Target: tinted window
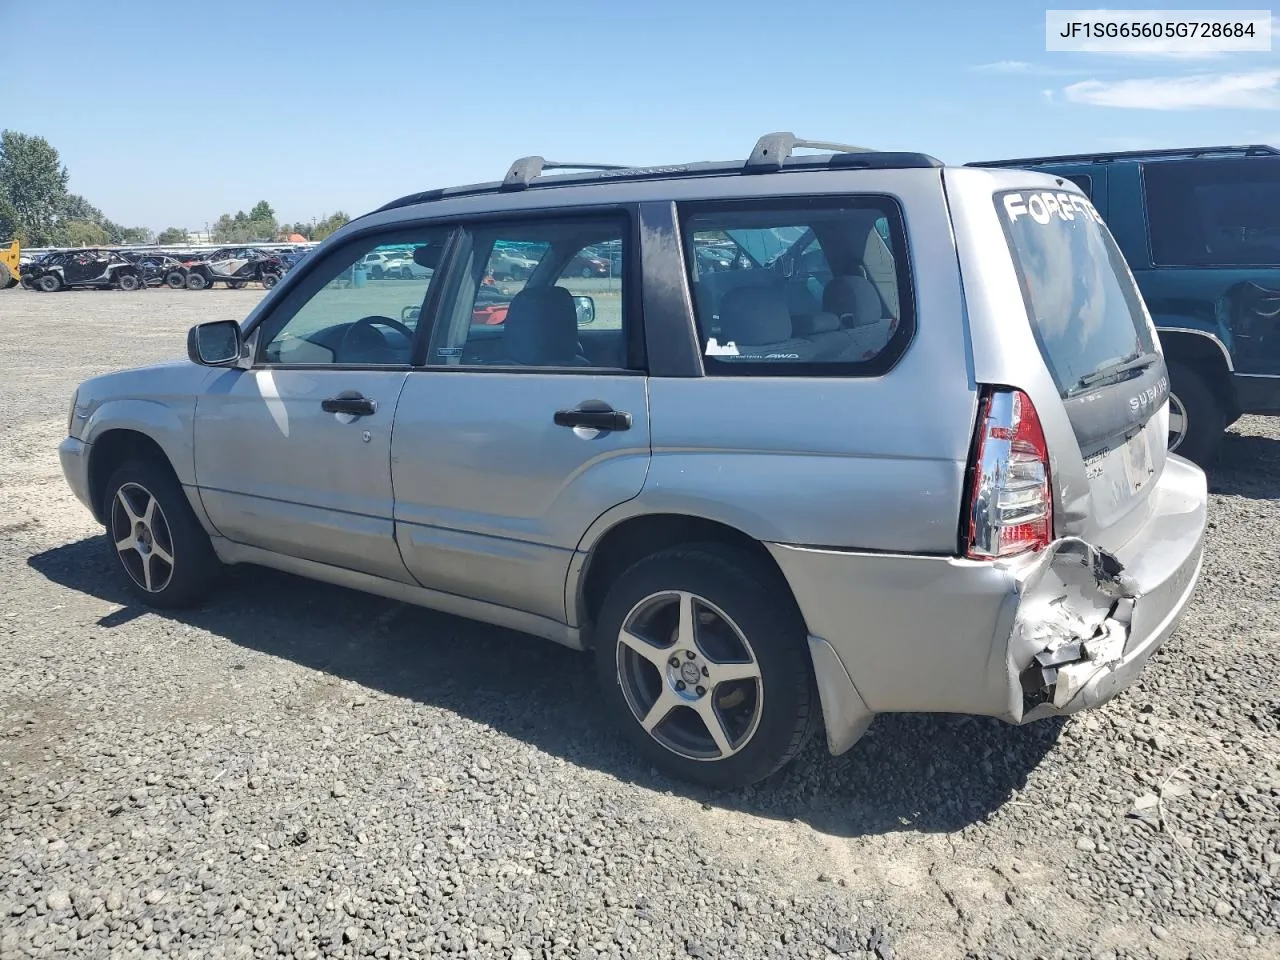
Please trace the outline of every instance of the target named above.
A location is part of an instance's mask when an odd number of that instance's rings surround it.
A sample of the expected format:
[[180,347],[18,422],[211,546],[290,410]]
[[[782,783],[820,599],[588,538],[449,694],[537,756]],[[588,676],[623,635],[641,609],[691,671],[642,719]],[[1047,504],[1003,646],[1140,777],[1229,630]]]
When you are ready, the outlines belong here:
[[1091,199],[1093,198],[1092,179],[1089,175],[1080,174],[1078,175],[1065,175],[1064,178],[1077,186]]
[[1280,264],[1280,158],[1250,158],[1242,159],[1178,161],[1146,164],[1143,171],[1153,258],[1156,264],[1180,266],[1201,265],[1243,266]]
[[886,371],[901,354],[913,331],[911,291],[901,214],[892,199],[876,197],[852,197],[833,200],[795,199],[745,203],[688,204],[681,207],[682,232],[706,372],[724,375],[877,375]]
[[998,211],[1004,225],[1037,343],[1063,397],[1084,389],[1080,380],[1110,364],[1137,358],[1154,352],[1153,334],[1133,278],[1111,234],[1090,201],[1076,193],[1008,192],[996,195]]

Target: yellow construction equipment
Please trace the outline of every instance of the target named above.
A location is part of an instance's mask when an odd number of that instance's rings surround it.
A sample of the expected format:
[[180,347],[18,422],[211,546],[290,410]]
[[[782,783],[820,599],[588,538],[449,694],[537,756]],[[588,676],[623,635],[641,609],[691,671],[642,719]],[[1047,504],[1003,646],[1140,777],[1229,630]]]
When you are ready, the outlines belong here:
[[20,254],[19,242],[15,240],[6,248],[0,248],[0,290],[7,289],[19,284],[20,280],[19,264]]

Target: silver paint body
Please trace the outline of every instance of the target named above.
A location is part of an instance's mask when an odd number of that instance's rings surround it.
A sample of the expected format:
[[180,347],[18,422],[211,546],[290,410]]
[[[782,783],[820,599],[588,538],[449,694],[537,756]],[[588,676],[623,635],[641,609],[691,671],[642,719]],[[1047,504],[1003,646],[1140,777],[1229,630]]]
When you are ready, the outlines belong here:
[[[338,232],[325,246],[340,244],[353,230],[493,212],[551,211],[593,204],[768,196],[863,193],[892,194],[903,206],[916,296],[916,335],[895,368],[878,378],[656,377],[618,372],[506,374],[482,369],[209,369],[185,362],[99,377],[82,385],[61,462],[72,489],[87,505],[92,445],[109,429],[137,430],[160,444],[223,561],[261,564],[510,627],[580,648],[592,642],[582,599],[583,575],[596,543],[619,522],[649,514],[675,514],[717,521],[762,543],[779,564],[806,620],[830,749],[847,750],[878,711],[957,711],[1025,721],[1018,675],[1036,653],[1015,637],[1071,566],[1052,549],[1006,561],[976,562],[955,556],[980,383],[1016,386],[1032,398],[1051,450],[1057,538],[1079,538],[1120,558],[1137,596],[1123,658],[1100,669],[1071,702],[1034,713],[1063,713],[1101,702],[1128,684],[1176,624],[1193,592],[1203,546],[1207,484],[1201,470],[1166,452],[1167,405],[1146,423],[1156,476],[1132,501],[1112,495],[1119,464],[1109,457],[1090,479],[1060,397],[1034,341],[992,194],[1006,189],[1075,189],[1038,173],[949,168],[940,170],[831,171],[639,182],[458,197],[373,215]],[[587,437],[552,424],[551,412],[599,399],[634,416],[633,429]],[[318,400],[350,388],[379,400],[376,414],[358,419],[321,412]],[[680,258],[678,247],[642,232],[643,258]],[[245,320],[248,336],[284,293],[276,287]],[[1096,604],[1086,587],[1074,601],[1086,616]],[[690,326],[689,290],[678,291]]]

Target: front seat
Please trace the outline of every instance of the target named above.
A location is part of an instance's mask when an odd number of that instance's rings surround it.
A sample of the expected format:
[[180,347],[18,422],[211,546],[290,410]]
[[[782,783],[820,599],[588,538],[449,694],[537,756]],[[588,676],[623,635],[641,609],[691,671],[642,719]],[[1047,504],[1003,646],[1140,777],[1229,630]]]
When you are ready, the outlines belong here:
[[504,339],[508,360],[513,364],[533,366],[590,366],[591,362],[582,355],[578,339],[577,311],[572,294],[563,287],[525,288],[511,300],[504,325]]

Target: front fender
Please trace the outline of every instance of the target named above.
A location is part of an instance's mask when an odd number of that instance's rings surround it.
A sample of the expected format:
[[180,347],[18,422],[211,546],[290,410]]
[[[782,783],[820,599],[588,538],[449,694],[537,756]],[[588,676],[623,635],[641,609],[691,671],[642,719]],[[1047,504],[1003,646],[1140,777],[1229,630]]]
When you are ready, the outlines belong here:
[[118,429],[135,431],[148,437],[158,444],[168,459],[181,483],[186,487],[195,483],[192,417],[195,399],[186,399],[176,402],[134,398],[105,400],[91,411],[80,434],[80,439],[91,445],[107,432]]

